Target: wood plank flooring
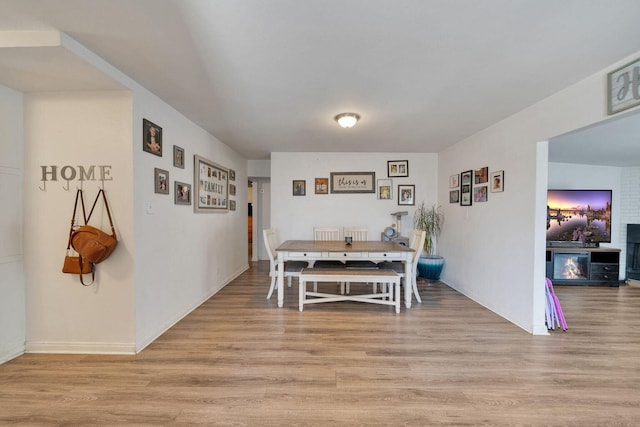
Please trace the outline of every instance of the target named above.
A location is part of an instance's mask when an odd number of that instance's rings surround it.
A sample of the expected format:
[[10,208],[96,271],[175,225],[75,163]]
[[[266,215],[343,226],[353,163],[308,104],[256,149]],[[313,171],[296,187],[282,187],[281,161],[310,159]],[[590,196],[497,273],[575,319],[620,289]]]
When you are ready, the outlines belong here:
[[392,307],[346,302],[308,306],[301,314],[297,308],[297,286],[286,290],[285,308],[278,309],[275,296],[267,302],[268,264],[255,262],[249,270],[136,356],[54,355],[27,354],[0,366],[0,425],[67,426],[83,425],[344,426],[520,425],[549,426],[640,425],[640,287],[555,287],[569,324],[569,332],[553,331],[549,337],[532,336],[440,283],[419,283],[423,303],[395,315]]

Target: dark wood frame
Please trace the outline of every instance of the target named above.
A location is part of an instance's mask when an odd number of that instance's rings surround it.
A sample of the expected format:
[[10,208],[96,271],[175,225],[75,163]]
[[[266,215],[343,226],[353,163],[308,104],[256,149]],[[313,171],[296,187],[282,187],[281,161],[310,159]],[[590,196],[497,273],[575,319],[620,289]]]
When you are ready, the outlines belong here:
[[[409,173],[408,160],[392,160],[387,162],[387,175],[389,178],[400,177],[408,177]],[[400,172],[400,167],[404,167],[404,172]],[[391,172],[394,166],[396,167],[396,171]]]
[[[192,193],[192,188],[191,184],[186,183],[182,182],[174,181],[174,203],[178,205],[191,205]],[[181,198],[182,192],[182,188],[188,188],[187,195],[187,199]]]
[[[143,151],[162,157],[163,146],[162,139],[162,127],[161,127],[146,119],[143,119],[143,130],[142,141]],[[153,128],[156,130],[155,141],[158,146],[159,146],[159,150],[154,151],[150,144],[148,140],[151,136],[151,129]]]
[[330,189],[331,193],[376,193],[376,185],[375,172],[330,172]]
[[[414,206],[415,204],[415,185],[414,185],[400,184],[402,185],[398,185],[398,205],[409,206]],[[403,191],[408,191],[406,190],[410,190],[411,194],[410,200],[403,200]]]

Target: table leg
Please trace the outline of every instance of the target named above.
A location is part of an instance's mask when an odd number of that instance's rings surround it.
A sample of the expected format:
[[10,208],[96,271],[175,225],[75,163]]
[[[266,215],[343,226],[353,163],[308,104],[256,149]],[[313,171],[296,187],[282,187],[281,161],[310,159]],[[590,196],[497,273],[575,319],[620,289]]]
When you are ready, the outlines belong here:
[[303,311],[304,299],[305,299],[306,285],[304,278],[300,277],[299,280],[299,311]]
[[395,301],[394,299],[395,305],[395,309],[396,313],[400,313],[400,304],[401,306],[400,297],[400,282],[398,281],[397,283],[393,285],[395,289]]
[[278,258],[277,278],[278,302],[278,307],[283,307],[284,303],[284,257],[282,252],[278,252],[277,258]]
[[404,285],[405,299],[405,304],[406,308],[410,308],[412,303],[413,287],[413,283],[414,279],[413,275],[412,254],[413,253],[407,252],[407,257],[405,263],[405,275],[404,279],[405,281]]

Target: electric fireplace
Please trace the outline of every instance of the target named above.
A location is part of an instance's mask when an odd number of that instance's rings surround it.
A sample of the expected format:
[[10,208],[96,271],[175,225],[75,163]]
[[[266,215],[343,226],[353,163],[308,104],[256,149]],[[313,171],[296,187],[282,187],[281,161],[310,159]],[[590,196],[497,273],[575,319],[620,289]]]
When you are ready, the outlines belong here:
[[577,252],[567,253],[557,252],[554,255],[553,270],[553,280],[569,280],[574,281],[589,280],[589,252]]

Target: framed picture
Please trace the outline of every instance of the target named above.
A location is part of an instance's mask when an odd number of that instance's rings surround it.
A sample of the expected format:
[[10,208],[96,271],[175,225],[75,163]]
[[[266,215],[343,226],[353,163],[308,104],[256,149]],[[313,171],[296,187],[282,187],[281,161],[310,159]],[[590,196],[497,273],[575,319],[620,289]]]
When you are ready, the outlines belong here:
[[460,197],[460,191],[459,189],[457,190],[451,190],[450,193],[450,198],[449,202],[452,203],[459,203]]
[[472,178],[472,173],[474,173],[470,170],[461,173],[461,180],[460,178],[461,185],[471,184]]
[[493,193],[498,192],[503,192],[504,190],[504,171],[497,171],[491,173],[491,180],[490,186],[491,184],[491,190],[489,190]]
[[315,178],[315,194],[328,194],[329,192],[329,182],[328,178]]
[[377,182],[377,198],[380,200],[392,200],[393,197],[392,192],[392,179],[379,179]]
[[181,205],[191,205],[191,184],[175,181],[174,184],[174,203]]
[[236,201],[234,200],[230,200],[229,203],[229,207],[230,211],[236,211]]
[[487,186],[485,185],[483,186],[477,186],[473,188],[474,198],[474,202],[486,202],[487,200]]
[[233,184],[229,184],[229,195],[234,196],[236,195],[236,186]]
[[161,194],[169,194],[169,172],[165,170],[157,168],[154,168],[154,192]]
[[152,154],[162,157],[162,128],[156,125],[147,119],[143,119],[143,150]]
[[409,177],[408,164],[408,160],[393,160],[387,162],[388,174],[388,178],[395,177]]
[[398,205],[415,205],[415,185],[398,185]]
[[330,172],[330,187],[331,193],[375,193],[375,172]]
[[453,174],[455,175],[450,175],[449,182],[449,188],[458,188],[460,184],[459,181],[459,174]]
[[184,169],[184,149],[175,145],[173,147],[173,166],[176,167]]
[[194,155],[194,212],[204,213],[223,212],[228,212],[228,206],[229,188],[228,181],[228,170],[222,166],[217,164],[198,155]]
[[[471,184],[462,184],[461,186],[460,205],[463,206],[471,206],[472,204],[471,191]],[[471,172],[470,170],[469,173]],[[469,178],[470,180],[470,175]]]
[[305,196],[306,194],[306,181],[304,180],[293,180],[293,196]]
[[231,181],[235,181],[236,179],[236,175],[235,170],[231,169],[229,171],[229,180]]
[[474,184],[478,184],[487,183],[488,181],[488,167],[484,167],[482,168],[476,169],[474,173]]

